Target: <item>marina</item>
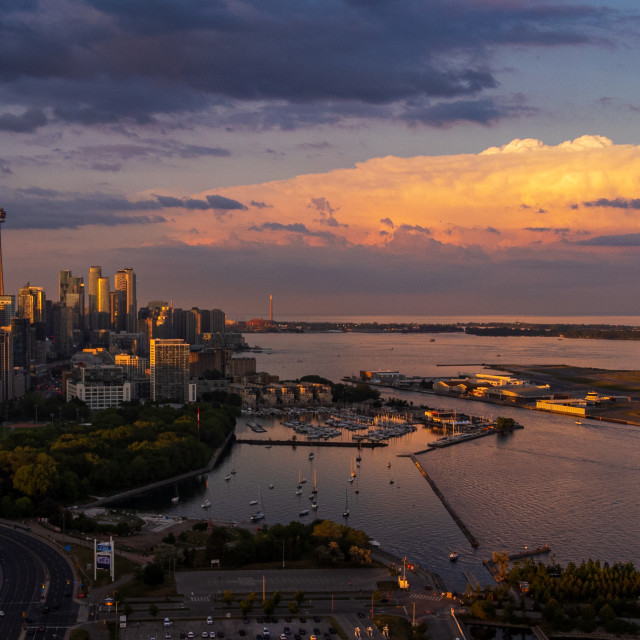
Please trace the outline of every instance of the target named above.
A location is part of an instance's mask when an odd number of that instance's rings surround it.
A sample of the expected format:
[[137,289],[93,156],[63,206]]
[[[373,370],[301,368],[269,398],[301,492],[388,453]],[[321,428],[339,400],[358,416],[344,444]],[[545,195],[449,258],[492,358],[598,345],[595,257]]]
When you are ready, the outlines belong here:
[[[340,436],[327,440],[310,440],[280,423],[296,416],[278,406],[239,418],[234,442],[214,470],[179,485],[180,503],[170,503],[176,494],[174,482],[127,504],[132,508],[179,517],[232,521],[247,527],[327,518],[344,524],[345,488],[349,499],[349,526],[365,530],[383,549],[398,556],[406,556],[441,576],[448,589],[465,591],[468,575],[484,585],[494,581],[482,563],[495,550],[518,551],[551,545],[557,563],[577,562],[591,558],[640,564],[637,536],[630,524],[640,521],[640,506],[635,498],[640,456],[640,427],[589,420],[577,426],[572,418],[508,407],[491,408],[452,397],[431,397],[409,392],[382,390],[382,401],[388,394],[417,406],[432,403],[460,416],[476,406],[493,422],[491,411],[524,423],[525,429],[501,436],[472,439],[453,446],[435,448],[428,445],[453,432],[429,426],[385,441],[386,447],[356,447],[351,436],[365,433],[343,429]],[[551,346],[544,338],[491,339],[472,336],[439,336],[436,344],[422,343],[420,336],[372,334],[264,335],[259,340],[272,349],[268,358],[257,353],[259,370],[283,370],[292,378],[312,372],[337,379],[375,364],[376,368],[401,368],[411,374],[439,375],[434,362],[449,362],[454,351],[468,362],[491,362],[497,353],[511,362],[565,362],[605,367],[635,366],[640,359],[640,344],[598,340],[554,342]],[[480,545],[473,547],[408,455],[413,454]],[[318,479],[318,494],[295,496],[301,470],[311,483],[315,471]],[[249,504],[262,490],[264,518],[257,524],[248,518],[259,508]],[[332,415],[325,408],[311,407],[299,410],[305,420]],[[243,439],[257,439],[247,420],[263,425],[261,446],[242,444]],[[267,445],[267,440],[287,442],[296,434],[300,447]],[[353,483],[348,482],[354,455],[362,457]],[[236,468],[238,481],[223,482],[225,475]],[[200,506],[206,496],[213,503],[205,513]],[[448,558],[453,549],[460,557],[453,563]],[[302,509],[309,509],[309,516],[298,516]],[[330,446],[345,441],[349,446]]]

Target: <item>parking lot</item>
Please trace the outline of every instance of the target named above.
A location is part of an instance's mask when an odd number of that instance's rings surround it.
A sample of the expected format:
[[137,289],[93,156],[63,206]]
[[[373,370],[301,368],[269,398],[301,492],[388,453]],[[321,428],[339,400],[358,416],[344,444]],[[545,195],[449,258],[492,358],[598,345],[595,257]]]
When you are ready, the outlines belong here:
[[214,638],[218,640],[337,640],[336,629],[332,628],[328,619],[317,616],[285,617],[255,617],[240,619],[212,619],[209,623],[206,617],[198,620],[184,621],[170,619],[170,626],[166,626],[162,619],[151,622],[129,622],[126,629],[120,629],[120,640],[173,640],[197,638]]

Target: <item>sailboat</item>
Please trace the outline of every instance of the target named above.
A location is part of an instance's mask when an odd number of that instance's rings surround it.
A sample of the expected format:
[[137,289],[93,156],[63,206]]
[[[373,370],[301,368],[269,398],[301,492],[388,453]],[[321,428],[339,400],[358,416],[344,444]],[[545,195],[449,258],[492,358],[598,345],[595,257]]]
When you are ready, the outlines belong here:
[[348,493],[346,489],[345,490],[345,498],[346,500],[345,509],[343,512],[343,516],[344,518],[348,518],[350,516],[350,512],[348,502]]
[[354,465],[354,461],[352,461],[351,464],[351,478],[355,478],[356,476],[355,466]]
[[317,478],[316,471],[314,468],[314,484],[313,489],[311,493],[314,495],[318,494],[317,493]]
[[250,516],[250,520],[253,522],[257,522],[265,518],[265,513],[264,515],[262,500],[261,492],[259,489],[259,500],[260,502],[259,509]]

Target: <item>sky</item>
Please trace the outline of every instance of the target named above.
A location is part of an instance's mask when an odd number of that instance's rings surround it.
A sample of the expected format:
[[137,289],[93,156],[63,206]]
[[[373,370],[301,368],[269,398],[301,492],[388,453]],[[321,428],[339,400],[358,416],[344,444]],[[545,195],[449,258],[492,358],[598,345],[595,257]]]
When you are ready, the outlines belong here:
[[232,320],[267,317],[272,293],[275,319],[356,315],[639,315],[640,179],[640,7],[636,0],[269,0],[220,1],[214,0],[0,0],[0,205],[8,211],[2,234],[5,291],[13,294],[27,282],[45,287],[48,298],[58,300],[58,270],[88,277],[89,265],[101,265],[106,276],[128,266],[136,270],[139,306],[162,298],[179,307],[222,308]]

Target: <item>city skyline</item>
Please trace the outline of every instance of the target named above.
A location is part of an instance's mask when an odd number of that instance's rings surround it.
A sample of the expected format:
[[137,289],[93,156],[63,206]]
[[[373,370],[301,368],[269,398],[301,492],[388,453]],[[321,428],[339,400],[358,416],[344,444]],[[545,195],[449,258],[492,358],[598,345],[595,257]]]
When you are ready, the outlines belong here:
[[[590,0],[555,3],[464,1],[424,3],[291,2],[207,4],[201,2],[114,4],[75,0],[4,6],[0,37],[0,206],[7,210],[3,247],[5,292],[14,293],[27,282],[55,293],[60,269],[88,278],[89,265],[100,264],[112,277],[124,263],[136,269],[138,307],[153,299],[171,299],[176,307],[222,307],[231,319],[269,316],[269,293],[276,304],[275,320],[314,315],[447,315],[490,314],[569,315],[638,315],[636,280],[640,199],[640,98],[636,89],[639,11],[635,3]],[[34,58],[33,41],[43,52]]]

